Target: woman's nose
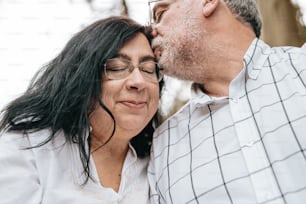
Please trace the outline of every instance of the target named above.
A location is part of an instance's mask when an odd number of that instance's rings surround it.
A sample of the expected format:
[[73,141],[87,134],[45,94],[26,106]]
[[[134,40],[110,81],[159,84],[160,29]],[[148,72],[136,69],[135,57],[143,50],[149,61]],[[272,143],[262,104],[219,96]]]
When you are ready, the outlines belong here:
[[141,90],[145,88],[146,87],[146,83],[147,83],[141,72],[138,68],[135,68],[130,74],[128,77],[127,81],[127,85],[129,89],[134,89]]

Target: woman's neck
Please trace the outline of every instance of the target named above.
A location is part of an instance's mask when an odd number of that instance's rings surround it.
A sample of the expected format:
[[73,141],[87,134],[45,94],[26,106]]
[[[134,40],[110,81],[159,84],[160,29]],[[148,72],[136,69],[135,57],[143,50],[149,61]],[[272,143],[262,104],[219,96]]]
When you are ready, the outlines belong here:
[[111,188],[118,193],[119,189],[121,180],[121,174],[126,156],[129,148],[128,144],[122,145],[123,144],[113,145],[112,139],[111,141],[110,139],[109,143],[103,146],[92,153],[92,157],[94,161],[101,185],[107,188]]

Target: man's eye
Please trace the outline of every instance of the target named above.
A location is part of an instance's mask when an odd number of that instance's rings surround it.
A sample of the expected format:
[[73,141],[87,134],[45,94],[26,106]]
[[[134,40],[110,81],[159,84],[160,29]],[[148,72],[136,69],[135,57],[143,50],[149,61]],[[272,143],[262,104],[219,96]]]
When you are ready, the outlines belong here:
[[160,10],[156,11],[154,17],[155,15],[155,22],[158,23],[159,23],[163,15],[166,10],[164,9],[162,10]]

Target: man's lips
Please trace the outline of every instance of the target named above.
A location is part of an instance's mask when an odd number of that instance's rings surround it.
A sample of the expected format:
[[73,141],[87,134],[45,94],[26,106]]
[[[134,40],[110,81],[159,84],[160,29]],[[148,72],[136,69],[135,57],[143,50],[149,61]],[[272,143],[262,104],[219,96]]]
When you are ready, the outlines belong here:
[[159,60],[162,54],[163,49],[162,49],[161,45],[162,45],[161,39],[159,38],[154,38],[152,42],[152,49],[154,50],[154,54],[157,60]]
[[162,48],[159,46],[155,46],[157,47],[153,48],[154,50],[154,54],[157,60],[159,60],[161,58],[162,52]]

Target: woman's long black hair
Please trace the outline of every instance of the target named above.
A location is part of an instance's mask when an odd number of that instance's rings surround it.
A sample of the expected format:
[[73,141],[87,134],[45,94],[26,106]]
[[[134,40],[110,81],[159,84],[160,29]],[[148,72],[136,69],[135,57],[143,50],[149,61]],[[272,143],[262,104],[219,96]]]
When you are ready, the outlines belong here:
[[[38,146],[44,145],[53,139],[58,131],[63,131],[67,142],[77,143],[79,148],[80,157],[85,173],[87,177],[86,182],[90,176],[89,162],[90,154],[90,134],[87,141],[87,136],[90,131],[90,127],[89,116],[94,109],[96,103],[100,100],[103,66],[106,60],[114,57],[125,42],[132,38],[138,33],[144,33],[150,41],[151,39],[145,27],[128,18],[116,16],[100,20],[92,24],[73,36],[62,51],[49,63],[43,67],[34,77],[25,93],[7,105],[1,112],[0,131],[20,131],[25,133],[38,131],[47,128],[51,130],[51,135],[42,143]],[[132,139],[131,143],[134,147],[139,157],[144,157],[149,154],[153,131],[153,122],[157,122],[157,113],[142,132]],[[163,81],[159,83],[162,90]]]

